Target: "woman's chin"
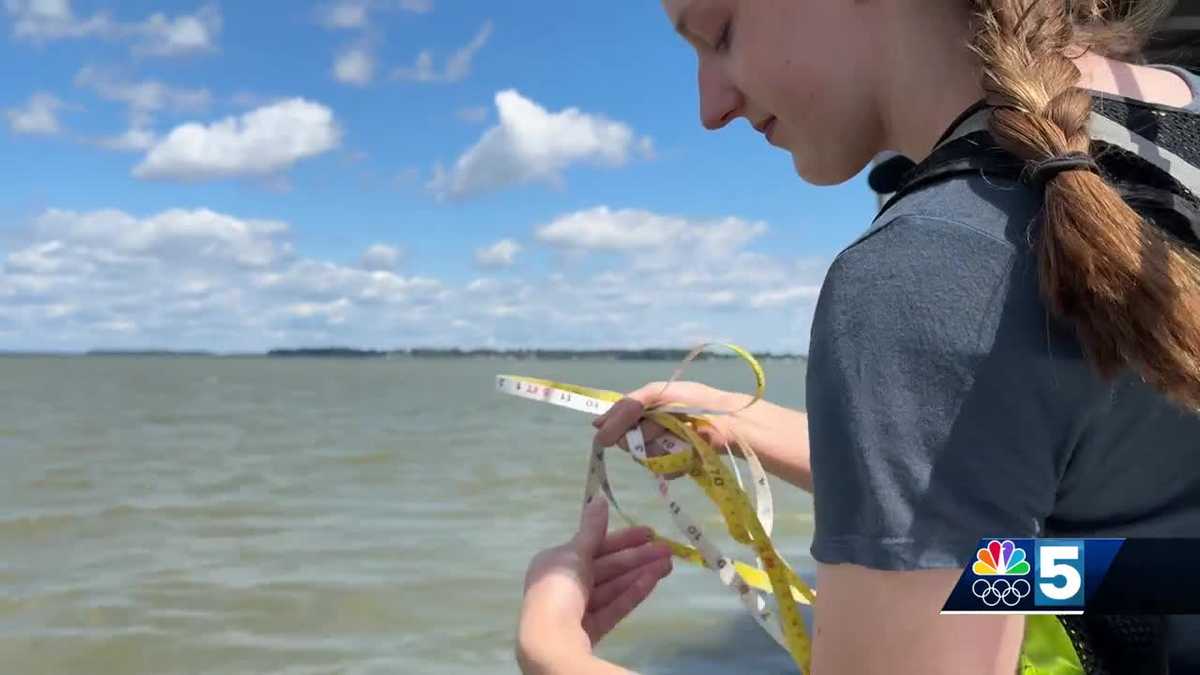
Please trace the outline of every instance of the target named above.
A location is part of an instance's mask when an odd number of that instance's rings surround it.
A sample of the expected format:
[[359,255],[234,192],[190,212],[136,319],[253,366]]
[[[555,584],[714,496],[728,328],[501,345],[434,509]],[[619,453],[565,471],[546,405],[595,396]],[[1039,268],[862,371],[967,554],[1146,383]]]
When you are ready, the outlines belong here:
[[791,151],[795,171],[801,179],[810,184],[817,186],[832,186],[839,185],[848,181],[858,174],[862,167],[855,169],[850,166],[844,166],[840,163],[820,161],[819,153],[803,154]]

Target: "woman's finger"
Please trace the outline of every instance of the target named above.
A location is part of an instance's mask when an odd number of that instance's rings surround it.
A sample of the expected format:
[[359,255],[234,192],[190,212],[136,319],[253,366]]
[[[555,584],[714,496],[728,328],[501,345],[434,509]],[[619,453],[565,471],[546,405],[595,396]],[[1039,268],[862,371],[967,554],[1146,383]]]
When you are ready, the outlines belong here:
[[609,604],[594,612],[586,613],[582,625],[594,645],[601,639],[636,608],[652,591],[657,584],[659,578],[650,573],[643,573]]
[[639,526],[625,529],[608,534],[600,546],[597,555],[602,556],[621,550],[637,546],[653,540],[653,529],[643,526]]
[[668,558],[671,554],[671,549],[665,542],[653,541],[632,548],[628,548],[596,558],[593,567],[593,586],[601,584],[630,570],[663,558]]
[[[651,420],[645,420],[640,425],[648,455],[654,456],[654,445],[652,442],[665,434],[666,430],[659,424]],[[617,444],[620,448],[628,452],[629,450],[624,432]]]
[[605,447],[610,447],[616,444],[623,436],[631,428],[641,419],[645,408],[641,401],[625,397],[613,405],[603,418],[596,420],[600,425],[595,435],[595,440]]
[[582,509],[579,528],[573,540],[577,550],[585,561],[597,557],[606,537],[607,530],[609,509],[607,500],[603,494],[596,494]]
[[587,611],[592,612],[602,609],[619,597],[624,591],[640,577],[645,574],[651,574],[657,579],[662,579],[672,571],[672,562],[671,558],[664,558],[630,570],[615,578],[594,587],[590,592]]

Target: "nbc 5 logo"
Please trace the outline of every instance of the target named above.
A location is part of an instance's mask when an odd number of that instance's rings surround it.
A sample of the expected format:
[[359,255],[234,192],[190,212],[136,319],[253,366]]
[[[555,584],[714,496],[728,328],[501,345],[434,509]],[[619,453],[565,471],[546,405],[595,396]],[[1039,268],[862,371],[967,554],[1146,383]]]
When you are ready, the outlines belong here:
[[1082,608],[1084,604],[1084,542],[1080,540],[1035,539],[1036,561],[1035,605],[1040,606],[1077,607]]

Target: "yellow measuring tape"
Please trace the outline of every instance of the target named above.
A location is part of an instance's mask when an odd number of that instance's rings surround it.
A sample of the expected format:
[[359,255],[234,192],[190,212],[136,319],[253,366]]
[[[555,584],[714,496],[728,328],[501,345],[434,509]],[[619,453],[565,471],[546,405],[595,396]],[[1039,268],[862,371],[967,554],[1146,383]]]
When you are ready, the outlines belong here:
[[[663,392],[677,379],[688,364],[709,347],[727,347],[750,366],[756,379],[753,399],[739,410],[723,411],[666,404],[645,409],[644,418],[656,422],[670,433],[653,442],[668,454],[650,458],[640,427],[636,426],[624,436],[632,458],[651,472],[658,484],[658,491],[674,522],[690,543],[686,544],[656,534],[656,538],[668,544],[677,558],[714,570],[724,585],[734,591],[757,622],[789,653],[803,672],[808,672],[812,648],[797,604],[812,604],[816,592],[799,578],[775,549],[770,538],[773,510],[766,474],[751,447],[740,438],[736,441],[751,470],[756,498],[753,508],[734,463],[734,474],[697,430],[711,425],[708,417],[738,413],[761,399],[765,391],[765,375],[760,364],[750,353],[735,345],[710,342],[691,351],[664,386]],[[671,495],[665,475],[687,473],[719,508],[732,539],[753,549],[760,564],[755,566],[726,557]],[[617,392],[513,375],[497,375],[496,389],[503,393],[599,415],[624,397]],[[604,447],[594,444],[590,455],[585,500],[601,489],[622,518],[632,526],[637,523],[622,511],[611,491],[604,461]],[[775,617],[764,596],[767,592],[775,596]]]

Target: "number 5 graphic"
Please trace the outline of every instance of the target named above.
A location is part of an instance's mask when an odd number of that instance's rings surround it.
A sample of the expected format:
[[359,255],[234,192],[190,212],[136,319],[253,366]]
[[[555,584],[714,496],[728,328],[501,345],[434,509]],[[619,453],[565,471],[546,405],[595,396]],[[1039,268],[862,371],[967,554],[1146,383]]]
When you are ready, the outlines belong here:
[[1083,582],[1084,563],[1083,558],[1084,546],[1082,541],[1045,540],[1037,542],[1037,571],[1038,579],[1035,603],[1039,605],[1062,605],[1082,607],[1084,603]]

